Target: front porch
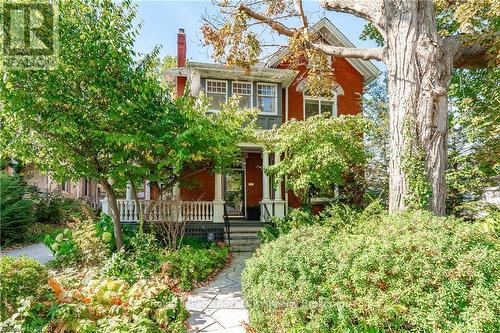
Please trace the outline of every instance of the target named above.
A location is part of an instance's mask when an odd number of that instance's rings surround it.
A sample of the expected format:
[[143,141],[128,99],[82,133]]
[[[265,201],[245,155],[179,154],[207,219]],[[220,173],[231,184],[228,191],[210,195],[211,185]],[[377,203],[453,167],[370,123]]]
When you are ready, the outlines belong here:
[[[174,186],[169,196],[176,200],[159,200],[148,216],[149,221],[169,220],[173,219],[188,223],[211,223],[223,225],[227,220],[243,222],[247,221],[260,222],[270,222],[273,217],[284,217],[288,207],[282,184],[273,189],[270,177],[262,171],[269,166],[280,161],[280,154],[270,154],[258,145],[247,143],[239,145],[242,152],[241,163],[226,174],[212,174],[202,171],[191,176],[190,180],[198,184],[194,189]],[[120,220],[124,223],[134,223],[139,220],[140,212],[146,212],[153,202],[155,196],[148,182],[146,182],[142,197],[139,201],[139,208],[132,198],[132,192],[130,186],[126,192],[126,198],[117,200]],[[111,213],[107,197],[101,203],[103,212],[110,215]]]

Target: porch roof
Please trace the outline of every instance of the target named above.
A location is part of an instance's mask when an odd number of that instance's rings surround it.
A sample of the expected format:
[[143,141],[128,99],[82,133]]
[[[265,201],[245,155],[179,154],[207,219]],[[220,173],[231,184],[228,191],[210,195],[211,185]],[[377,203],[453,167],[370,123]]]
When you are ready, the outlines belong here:
[[223,64],[218,64],[195,62],[189,62],[186,67],[180,68],[175,68],[167,70],[165,74],[173,76],[185,76],[190,77],[192,72],[195,72],[201,76],[207,78],[221,79],[262,81],[282,84],[285,87],[289,85],[299,72],[295,70],[272,68],[266,67],[259,65],[252,68],[250,74],[246,73],[244,69],[234,66],[229,67]]

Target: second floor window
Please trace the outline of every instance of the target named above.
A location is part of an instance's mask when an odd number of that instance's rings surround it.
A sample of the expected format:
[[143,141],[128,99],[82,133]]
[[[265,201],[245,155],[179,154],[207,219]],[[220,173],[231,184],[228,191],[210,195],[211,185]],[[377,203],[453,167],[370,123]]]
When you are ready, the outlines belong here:
[[219,80],[206,80],[206,87],[205,91],[207,96],[211,100],[209,109],[213,111],[221,109],[222,105],[227,102],[227,82]]
[[327,113],[333,116],[336,116],[336,104],[335,106],[336,95],[332,98],[319,97],[304,95],[304,119],[320,114]]
[[234,81],[232,84],[232,94],[240,96],[239,104],[240,108],[244,109],[246,108],[250,108],[253,106],[252,99],[252,83],[250,82],[242,82]]
[[277,84],[271,84],[257,83],[257,105],[261,112],[267,114],[275,115],[277,112]]

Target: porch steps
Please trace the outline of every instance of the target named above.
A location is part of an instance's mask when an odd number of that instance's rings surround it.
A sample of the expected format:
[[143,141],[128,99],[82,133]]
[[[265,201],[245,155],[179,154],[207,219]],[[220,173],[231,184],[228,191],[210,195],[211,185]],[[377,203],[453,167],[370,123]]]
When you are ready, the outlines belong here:
[[234,222],[232,221],[230,226],[231,248],[232,252],[254,252],[258,248],[260,244],[260,240],[258,237],[258,233],[264,226],[264,224],[259,222],[240,222],[242,221]]

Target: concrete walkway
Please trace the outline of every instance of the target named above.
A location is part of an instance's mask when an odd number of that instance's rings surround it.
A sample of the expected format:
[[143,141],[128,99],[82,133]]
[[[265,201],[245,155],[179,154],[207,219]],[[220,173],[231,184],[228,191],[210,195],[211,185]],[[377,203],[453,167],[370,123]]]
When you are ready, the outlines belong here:
[[248,321],[248,313],[244,306],[241,290],[241,273],[246,261],[253,253],[234,253],[232,264],[218,275],[215,280],[208,285],[204,287],[196,289],[189,295],[186,304],[187,308],[191,315],[188,321],[191,327],[190,332],[245,333],[242,323]]
[[16,257],[25,256],[30,257],[38,261],[43,264],[45,264],[49,261],[53,259],[53,255],[49,248],[44,245],[46,244],[40,243],[29,245],[18,248],[4,251],[4,250],[0,251],[2,256],[9,256]]

